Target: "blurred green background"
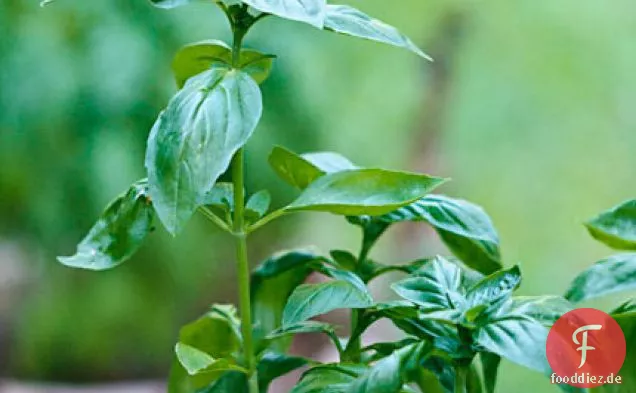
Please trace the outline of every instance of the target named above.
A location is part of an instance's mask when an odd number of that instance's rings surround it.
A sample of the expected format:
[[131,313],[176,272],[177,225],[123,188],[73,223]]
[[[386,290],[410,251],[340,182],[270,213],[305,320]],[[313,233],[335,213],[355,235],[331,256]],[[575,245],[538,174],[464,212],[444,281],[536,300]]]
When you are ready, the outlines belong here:
[[[523,294],[562,293],[577,271],[611,252],[590,239],[581,223],[593,215],[636,194],[636,44],[635,1],[541,1],[353,0],[347,2],[400,28],[437,59],[430,64],[405,51],[321,32],[304,25],[268,18],[249,35],[247,45],[278,55],[274,75],[263,85],[266,109],[263,121],[248,148],[248,190],[270,189],[278,206],[295,195],[265,165],[267,154],[275,143],[300,151],[331,149],[362,165],[417,170],[454,178],[442,191],[484,205],[498,227],[507,264],[520,263],[524,274]],[[214,5],[205,1],[169,12],[153,8],[144,0],[62,0],[42,9],[36,0],[1,0],[0,5],[0,376],[18,379],[81,382],[163,377],[166,373],[178,327],[204,310],[209,303],[235,301],[233,254],[227,239],[201,218],[193,220],[185,233],[172,240],[160,227],[134,259],[117,270],[99,274],[70,270],[56,263],[55,256],[73,254],[75,245],[109,201],[143,175],[145,139],[154,120],[175,89],[169,66],[174,52],[185,43],[210,38],[229,39],[226,23]],[[286,219],[254,237],[250,254],[254,263],[278,248],[314,244],[326,248],[354,248],[359,234],[338,218],[310,215]],[[391,232],[377,251],[377,258],[394,263],[444,250],[430,232],[410,225]],[[505,363],[499,392],[556,392],[542,376]],[[618,303],[618,297],[594,305],[607,307]]]

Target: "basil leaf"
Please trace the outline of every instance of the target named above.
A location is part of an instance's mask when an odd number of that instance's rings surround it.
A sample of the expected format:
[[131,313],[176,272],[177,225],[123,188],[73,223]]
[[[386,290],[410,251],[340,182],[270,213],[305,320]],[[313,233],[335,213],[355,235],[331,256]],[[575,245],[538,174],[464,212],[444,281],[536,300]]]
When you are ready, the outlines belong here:
[[349,281],[337,280],[327,282],[316,284],[303,284],[297,287],[290,296],[283,312],[282,325],[285,327],[337,309],[346,308],[356,309],[369,307],[373,305],[373,299],[366,288],[363,289]]
[[251,6],[257,10],[263,12],[273,14],[282,18],[307,23],[322,29],[324,25],[326,6],[326,0],[242,0],[242,2]]
[[[172,63],[172,68],[178,87],[182,88],[188,79],[205,71],[208,70],[216,64],[230,67],[232,63],[232,48],[221,40],[206,40],[186,45],[181,48],[176,54]],[[254,50],[242,49],[239,60],[239,68],[248,74],[259,84],[263,82],[268,78],[272,68],[274,56],[263,54]]]
[[247,373],[248,371],[236,365],[234,361],[226,358],[222,359],[215,359],[208,354],[188,345],[181,343],[177,343],[175,350],[176,355],[181,365],[185,368],[189,375],[193,375],[205,373],[219,372],[233,370]]
[[538,321],[528,316],[518,315],[508,315],[492,319],[473,332],[473,340],[479,346],[478,350],[484,349],[523,366],[548,374],[550,370],[547,360],[545,351],[548,329]]
[[481,352],[479,355],[483,377],[485,393],[494,393],[497,379],[498,370],[501,360],[500,356],[492,353],[486,352]]
[[289,211],[320,211],[343,215],[383,215],[418,199],[446,181],[447,180],[426,175],[377,169],[360,169],[343,171],[324,175],[309,185],[299,197],[285,209]]
[[[244,373],[232,371],[226,373],[204,389],[196,390],[196,393],[248,393],[247,377]],[[190,391],[186,393],[191,393],[194,391]]]
[[270,384],[274,380],[292,371],[302,367],[310,363],[307,359],[300,357],[287,355],[269,351],[264,354],[258,363],[257,368],[258,384],[260,392],[267,392]]
[[576,302],[592,299],[609,294],[636,289],[636,253],[629,253],[612,256],[598,262],[577,276],[573,281],[565,296],[569,301]]
[[262,217],[266,214],[269,209],[271,201],[271,197],[270,193],[266,190],[261,190],[251,196],[248,201],[245,207],[245,216],[248,221],[254,221]]
[[[185,5],[189,3],[193,2],[193,0],[149,0],[151,4],[159,8],[169,9]],[[54,0],[49,0],[52,1]]]
[[[318,256],[312,252],[304,251],[289,251],[274,255],[263,263],[252,273],[251,282],[252,313],[255,324],[254,333],[254,339],[258,348],[266,344],[264,340],[265,336],[280,327],[284,308],[293,290],[304,281],[312,270],[309,265],[317,260]],[[280,339],[267,343],[269,348],[281,352],[285,352],[291,343],[290,339]]]
[[522,315],[526,315],[538,321],[545,326],[552,326],[561,316],[574,309],[574,305],[564,298],[560,296],[518,296],[514,297],[501,307],[500,312]]
[[636,300],[634,299],[630,299],[622,304],[611,312],[611,315],[615,317],[616,318],[626,315],[636,314]]
[[418,305],[429,312],[463,308],[465,301],[460,291],[461,281],[461,269],[456,265],[448,261],[439,255],[432,261],[428,263],[417,271],[417,276],[404,279],[391,285],[391,288],[401,297]]
[[470,307],[485,305],[497,306],[504,300],[508,299],[521,283],[521,273],[518,265],[512,268],[494,273],[480,281],[467,292],[466,297]]
[[268,339],[276,339],[281,337],[292,336],[298,334],[323,333],[331,339],[337,349],[341,349],[341,345],[338,337],[336,334],[335,329],[331,324],[315,321],[303,321],[293,324],[287,325],[274,331],[267,336]]
[[403,390],[403,385],[406,381],[408,372],[412,369],[419,368],[419,362],[425,352],[431,350],[426,344],[411,344],[397,350],[390,355],[378,361],[368,370],[353,382],[348,392],[353,393],[399,393]]
[[[214,359],[232,359],[232,354],[240,349],[242,339],[240,335],[240,322],[237,317],[235,308],[231,306],[215,305],[212,310],[200,318],[182,328],[179,335],[179,345],[195,349]],[[175,359],[171,368],[168,386],[169,393],[190,393],[206,387],[221,377],[222,371],[201,373],[194,375],[190,373],[195,367],[182,355],[182,359]],[[191,368],[187,371],[180,360],[184,361]]]
[[350,6],[344,5],[327,5],[325,23],[325,28],[335,32],[379,42],[391,45],[409,50],[424,58],[432,61],[432,58],[427,55],[420,49],[407,37],[392,26],[373,18]]
[[452,252],[469,266],[485,274],[490,274],[502,267],[498,235],[491,220],[482,208],[470,202],[441,195],[429,195],[410,204],[379,218],[379,220],[388,223],[394,223],[406,221],[425,221],[434,227],[442,239]]
[[349,389],[350,383],[354,381],[357,375],[349,371],[338,366],[326,365],[315,367],[304,373],[300,380],[289,393],[349,393]]
[[244,145],[252,134],[260,118],[262,110],[262,100],[260,91],[253,79],[243,72],[215,67],[190,79],[169,103],[167,109],[161,113],[150,134],[145,162],[149,177],[150,193],[157,213],[170,233],[175,234],[180,231],[201,203],[204,196],[211,190],[218,178],[228,167],[235,152]]
[[628,348],[625,361],[621,369],[622,371],[620,374],[622,378],[621,384],[607,384],[591,390],[593,393],[623,393],[636,391],[636,374],[632,371],[636,369],[636,352],[632,349],[636,347],[636,316],[633,312],[618,316],[614,316],[624,333],[627,347]]
[[345,170],[357,168],[347,159],[337,153],[325,152],[308,153],[303,155],[299,155],[278,145],[272,151],[269,156],[268,161],[271,166],[279,177],[291,185],[304,190],[311,183],[326,173],[333,173]]
[[128,260],[136,252],[152,229],[153,210],[148,195],[148,186],[146,180],[141,180],[131,186],[129,190],[111,202],[98,220],[79,244],[75,255],[68,257],[58,257],[59,262],[69,267],[100,271],[113,268]]
[[636,200],[630,200],[612,208],[589,221],[585,224],[589,232],[594,238],[615,249],[626,250],[636,250]]

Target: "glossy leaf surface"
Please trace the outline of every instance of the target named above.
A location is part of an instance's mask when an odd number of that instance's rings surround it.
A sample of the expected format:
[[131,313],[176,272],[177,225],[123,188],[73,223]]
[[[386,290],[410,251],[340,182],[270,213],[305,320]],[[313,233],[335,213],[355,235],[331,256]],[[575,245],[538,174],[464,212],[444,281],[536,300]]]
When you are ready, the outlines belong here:
[[365,308],[373,305],[373,300],[367,290],[362,288],[348,281],[340,280],[335,280],[317,284],[303,284],[297,287],[289,298],[283,313],[283,328],[309,319],[316,316],[327,313],[336,309],[347,308]]
[[369,16],[362,12],[350,6],[344,5],[328,5],[326,10],[325,27],[327,29],[339,33],[380,42],[409,50],[424,58],[431,60],[431,58],[420,49],[406,36],[398,31],[396,28]]
[[167,109],[161,113],[150,134],[146,156],[146,166],[149,178],[150,192],[156,211],[169,232],[175,234],[180,231],[201,203],[204,196],[211,190],[219,176],[227,169],[235,152],[244,145],[252,134],[260,118],[262,110],[262,100],[260,91],[253,79],[243,72],[217,67],[204,72],[190,79],[169,103]]
[[204,373],[227,371],[231,370],[245,372],[245,370],[238,366],[232,361],[228,359],[215,359],[208,354],[188,345],[182,343],[178,343],[175,348],[176,355],[181,365],[185,368],[189,375],[194,375]]
[[136,252],[152,229],[153,208],[148,196],[148,186],[146,181],[142,180],[132,185],[128,191],[114,200],[106,209],[98,220],[79,244],[75,255],[68,257],[58,257],[59,262],[70,267],[92,270],[104,270],[114,268],[127,260]]
[[577,276],[573,281],[565,296],[569,300],[573,302],[578,302],[618,292],[625,291],[636,290],[636,253],[627,253],[612,256],[598,262]]
[[587,229],[594,238],[613,248],[623,250],[636,250],[636,200],[630,200],[619,205],[599,215],[586,223]]
[[421,269],[417,270],[417,276],[407,278],[397,282],[390,287],[401,297],[418,305],[427,311],[432,311],[445,310],[463,307],[464,301],[460,289],[462,277],[460,268],[456,265],[443,258],[438,256],[432,261],[423,266]]
[[[222,41],[216,40],[207,40],[186,45],[179,50],[175,56],[172,65],[173,71],[178,87],[182,88],[188,79],[205,71],[210,69],[216,63],[230,67],[232,60],[232,51],[231,47]],[[259,84],[265,81],[271,72],[274,56],[266,55],[256,51],[247,49],[242,49],[239,61],[239,68],[243,70],[253,78]]]
[[446,181],[444,179],[412,173],[391,171],[376,169],[360,169],[343,171],[324,175],[309,185],[301,195],[286,208],[290,211],[320,211],[343,215],[382,215],[415,201]]
[[[311,271],[309,265],[317,260],[317,255],[309,251],[289,251],[274,255],[261,264],[252,274],[251,286],[252,306],[253,317],[255,325],[254,334],[257,342],[280,327],[284,308],[290,295],[296,287],[304,281]],[[286,351],[292,340],[279,339],[270,344],[271,348],[281,352]]]
[[262,12],[273,14],[282,18],[297,21],[308,23],[321,29],[323,29],[326,9],[326,0],[241,0],[245,3]]

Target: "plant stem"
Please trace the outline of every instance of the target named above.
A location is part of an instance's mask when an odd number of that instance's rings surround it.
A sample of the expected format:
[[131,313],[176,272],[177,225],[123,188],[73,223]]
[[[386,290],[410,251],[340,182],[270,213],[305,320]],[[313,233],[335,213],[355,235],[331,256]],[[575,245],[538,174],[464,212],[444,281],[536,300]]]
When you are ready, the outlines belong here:
[[245,196],[244,185],[244,153],[242,148],[235,155],[232,161],[232,178],[234,189],[234,208],[233,233],[236,243],[236,250],[238,269],[239,303],[241,319],[241,328],[243,339],[243,347],[246,366],[249,372],[248,376],[249,380],[249,393],[258,393],[255,358],[253,345],[252,330],[250,288],[250,272],[247,249],[247,235],[245,234],[244,215]]
[[[244,178],[244,151],[241,147],[234,156],[231,165],[234,194],[233,234],[236,241],[236,249],[238,269],[239,304],[241,319],[241,328],[243,339],[243,348],[245,361],[248,372],[248,393],[258,393],[257,377],[252,332],[250,281],[250,271],[247,247],[247,237],[244,218],[245,195]],[[232,66],[236,68],[239,66],[242,41],[247,31],[233,25],[234,40],[232,50]]]
[[468,367],[464,366],[455,366],[455,380],[454,393],[466,393],[466,386],[468,370]]

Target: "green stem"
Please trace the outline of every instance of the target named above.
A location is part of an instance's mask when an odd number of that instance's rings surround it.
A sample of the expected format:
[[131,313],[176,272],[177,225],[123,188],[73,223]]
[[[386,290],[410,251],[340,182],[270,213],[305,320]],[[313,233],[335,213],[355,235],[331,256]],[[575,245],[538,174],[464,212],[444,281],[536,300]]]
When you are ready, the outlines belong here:
[[466,393],[466,384],[467,380],[468,368],[464,366],[455,366],[455,380],[454,393]]
[[[245,213],[244,158],[244,151],[242,147],[234,155],[231,166],[234,191],[234,203],[233,234],[235,238],[238,270],[239,304],[241,319],[241,328],[243,339],[243,348],[245,361],[248,372],[248,393],[259,393],[258,388],[255,358],[252,331],[250,282],[250,271],[247,247],[247,237],[244,217]],[[232,66],[236,69],[239,65],[242,42],[247,30],[233,25],[234,40],[232,50]]]
[[243,339],[244,356],[249,379],[249,393],[258,393],[256,369],[252,332],[251,306],[250,289],[250,272],[247,248],[247,236],[245,232],[244,213],[245,200],[244,181],[244,153],[242,148],[235,155],[232,161],[232,177],[234,189],[234,208],[233,233],[236,243],[236,251],[238,266],[239,303],[241,319],[241,328]]

